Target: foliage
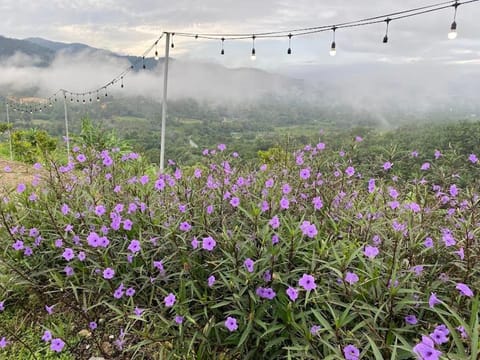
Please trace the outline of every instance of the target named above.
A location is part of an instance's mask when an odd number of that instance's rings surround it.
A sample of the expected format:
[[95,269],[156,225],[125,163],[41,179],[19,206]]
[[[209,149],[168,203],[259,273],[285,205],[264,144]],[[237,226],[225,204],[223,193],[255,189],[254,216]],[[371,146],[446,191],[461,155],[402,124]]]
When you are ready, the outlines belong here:
[[12,141],[13,151],[15,155],[19,160],[32,164],[55,150],[57,145],[57,140],[49,135],[45,130],[29,129],[31,130],[17,130],[12,133]]
[[[480,265],[478,183],[480,165],[476,156],[441,147],[439,153],[398,154],[396,147],[379,149],[380,158],[361,155],[369,151],[368,139],[351,138],[338,145],[320,142],[266,164],[245,162],[222,146],[204,152],[202,165],[185,171],[172,165],[171,173],[158,174],[136,153],[120,153],[117,148],[97,149],[92,140],[74,148],[75,156],[67,166],[52,162],[45,167],[44,183],[20,186],[0,203],[0,237],[5,245],[0,260],[12,281],[0,287],[0,300],[7,311],[24,311],[21,300],[27,292],[46,314],[39,319],[43,330],[36,333],[39,339],[46,329],[66,344],[62,351],[78,358],[98,354],[110,358],[275,359],[279,358],[318,359],[411,359],[415,344],[427,346],[422,334],[438,340],[433,348],[451,359],[473,359],[478,356]],[[8,343],[3,352],[18,344],[19,333],[7,323],[0,332]],[[47,357],[51,344],[48,339],[38,351]],[[82,329],[90,334],[87,339],[77,336]],[[463,184],[462,174],[470,174],[470,181]],[[73,328],[67,318],[76,318]]]

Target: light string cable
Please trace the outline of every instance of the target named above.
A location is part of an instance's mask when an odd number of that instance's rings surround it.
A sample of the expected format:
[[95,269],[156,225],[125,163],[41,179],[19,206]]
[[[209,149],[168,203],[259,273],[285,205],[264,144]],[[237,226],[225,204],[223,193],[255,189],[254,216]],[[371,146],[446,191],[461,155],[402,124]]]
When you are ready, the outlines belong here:
[[[480,0],[474,0],[456,1],[450,0],[420,7],[413,8],[370,17],[352,21],[334,24],[311,27],[293,29],[289,29],[281,31],[259,32],[254,34],[256,38],[279,38],[286,37],[290,39],[294,36],[303,36],[328,31],[335,29],[348,28],[370,25],[385,22],[388,24],[392,21],[407,18],[438,11],[444,10],[455,6],[455,17],[457,8],[461,5],[477,2]],[[226,40],[243,40],[252,38],[252,34],[244,33],[203,33],[175,32],[176,36],[199,39],[215,40],[222,39],[222,43]],[[456,28],[456,22],[454,26]]]

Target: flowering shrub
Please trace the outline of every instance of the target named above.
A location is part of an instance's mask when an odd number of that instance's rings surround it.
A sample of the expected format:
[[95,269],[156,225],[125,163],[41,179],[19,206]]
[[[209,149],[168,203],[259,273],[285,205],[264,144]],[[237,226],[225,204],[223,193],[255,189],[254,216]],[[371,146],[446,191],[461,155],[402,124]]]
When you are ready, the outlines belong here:
[[[204,163],[188,170],[173,167],[170,173],[158,174],[135,153],[123,153],[115,149],[98,151],[91,147],[75,148],[71,163],[62,166],[53,162],[43,170],[43,181],[21,186],[4,196],[0,206],[1,265],[15,281],[15,286],[0,285],[0,316],[33,303],[43,315],[38,317],[41,328],[38,333],[42,354],[69,353],[78,358],[98,354],[110,358],[138,358],[162,354],[179,358],[275,359],[280,358],[381,359],[436,358],[473,359],[479,355],[479,256],[480,199],[474,187],[457,187],[447,155],[430,159],[428,167],[420,162],[411,167],[411,177],[398,177],[395,172],[400,160],[366,164],[355,156],[360,140],[356,139],[349,150],[329,149],[327,143],[303,148],[281,163],[243,164],[237,154],[230,155],[224,145],[204,152]],[[0,328],[0,355],[22,336],[7,326]],[[468,171],[479,174],[480,164],[467,155],[463,162]],[[30,294],[30,301],[25,303],[24,294]]]

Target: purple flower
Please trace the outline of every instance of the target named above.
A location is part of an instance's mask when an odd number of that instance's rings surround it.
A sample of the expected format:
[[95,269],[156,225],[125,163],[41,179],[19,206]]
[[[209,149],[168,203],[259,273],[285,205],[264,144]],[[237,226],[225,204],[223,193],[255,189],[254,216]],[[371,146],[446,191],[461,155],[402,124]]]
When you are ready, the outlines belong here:
[[352,285],[358,282],[359,280],[359,279],[358,275],[352,272],[347,272],[345,276],[345,281],[351,285]]
[[98,326],[96,322],[94,321],[93,321],[89,323],[89,327],[92,331],[96,329],[97,329]]
[[230,201],[231,206],[234,207],[238,207],[240,204],[240,199],[237,197],[233,197]]
[[302,287],[307,291],[314,290],[316,287],[316,285],[314,277],[312,275],[306,274],[304,273],[302,277],[299,280],[298,284]]
[[198,238],[194,237],[191,242],[191,245],[193,249],[197,249],[199,244],[197,239]]
[[430,297],[429,298],[429,307],[432,308],[437,304],[439,304],[442,302],[437,298],[436,293],[431,293]]
[[50,346],[50,349],[53,351],[57,352],[61,352],[63,349],[65,345],[64,341],[59,338],[54,338],[56,339],[52,339]]
[[48,314],[51,315],[53,313],[54,307],[55,305],[50,306],[46,305],[45,304],[45,309]]
[[278,216],[274,216],[269,222],[269,224],[273,229],[277,229],[280,225],[280,222]]
[[7,338],[3,337],[1,338],[0,339],[0,349],[1,349],[5,348],[8,344],[9,342],[5,339]]
[[410,325],[414,325],[418,323],[418,321],[415,315],[407,315],[405,318],[405,322]]
[[116,299],[121,299],[123,297],[124,293],[124,286],[122,282],[118,287],[119,288],[115,289],[113,296]]
[[464,260],[465,255],[464,253],[464,249],[463,247],[461,248],[457,251],[453,252],[459,256],[461,260]]
[[469,155],[469,161],[474,164],[479,162],[479,161],[478,157],[474,154],[473,153]]
[[248,258],[244,261],[244,265],[248,272],[251,273],[254,271],[254,261],[252,259]]
[[126,296],[131,297],[136,293],[134,292],[136,292],[134,288],[131,287],[127,289],[125,293]]
[[434,330],[434,332],[430,334],[430,338],[437,344],[440,345],[448,342],[449,341],[448,336],[450,332],[446,326],[442,324],[442,325],[437,326]]
[[64,271],[67,277],[72,276],[73,276],[74,272],[73,268],[69,266],[66,266],[64,269]]
[[423,335],[422,337],[422,341],[413,348],[414,353],[418,355],[420,360],[438,360],[440,356],[442,353],[434,348],[434,344],[433,340],[428,337]]
[[129,251],[133,253],[136,253],[140,251],[141,249],[140,242],[137,240],[132,240],[129,245],[128,248]]
[[295,288],[291,287],[287,287],[289,288],[286,291],[286,292],[291,301],[295,302],[298,297],[298,292]]
[[167,307],[171,307],[175,304],[176,298],[174,294],[173,293],[169,293],[164,299],[165,306]]
[[144,311],[144,309],[136,307],[135,306],[134,313],[137,316],[141,316]]
[[345,172],[348,176],[349,177],[353,176],[355,174],[355,170],[354,167],[350,166],[346,168]]
[[313,203],[315,211],[316,210],[321,210],[319,209],[323,208],[323,203],[321,198],[320,197],[316,197],[312,199],[312,203]]
[[17,240],[12,246],[13,249],[16,250],[20,250],[24,249],[24,245],[23,241],[19,240]]
[[461,295],[468,297],[473,297],[473,292],[466,284],[462,283],[457,283],[456,288],[458,290],[459,290]]
[[183,222],[179,225],[179,229],[182,231],[187,232],[191,229],[191,225],[187,222]]
[[430,163],[426,162],[421,165],[421,170],[425,171],[429,169],[430,167]]
[[464,327],[462,326],[458,326],[456,329],[460,332],[461,338],[466,339],[468,338],[468,335]]
[[315,224],[313,224],[308,221],[303,221],[300,227],[302,234],[310,238],[314,238],[318,233]]
[[364,249],[364,255],[369,258],[372,259],[374,259],[379,253],[379,252],[378,248],[373,246],[367,245]]
[[210,275],[212,276],[209,276],[207,280],[208,286],[209,287],[211,288],[214,284],[216,280],[215,276],[214,275]]
[[351,344],[348,345],[343,348],[343,350],[344,356],[346,360],[358,360],[359,358],[360,353],[358,348]]
[[310,177],[310,169],[306,168],[302,169],[301,168],[299,175],[301,179],[306,180]]
[[115,275],[115,271],[111,268],[106,268],[103,272],[103,277],[106,279],[112,279],[114,276]]
[[69,261],[73,259],[75,257],[74,252],[71,248],[66,248],[63,253],[62,255],[65,260]]
[[388,161],[383,164],[383,168],[384,170],[388,170],[392,168],[393,164],[390,162]]
[[216,244],[216,242],[213,238],[209,236],[210,237],[203,238],[202,245],[202,247],[204,250],[211,251],[215,248]]
[[233,317],[227,317],[224,324],[227,329],[231,332],[233,332],[237,330],[238,328],[237,320]]
[[433,239],[431,237],[427,237],[424,242],[424,246],[428,248],[429,248],[433,247],[434,243],[433,245]]
[[267,288],[259,287],[258,289],[257,287],[256,294],[261,298],[263,298],[271,300],[276,297],[276,292],[271,288]]
[[43,335],[41,339],[45,342],[48,342],[52,340],[52,335],[50,331],[49,330],[45,330]]
[[0,301],[0,312],[5,310],[4,303],[4,301]]
[[321,326],[319,325],[312,325],[310,329],[310,333],[313,335],[317,335],[320,330],[321,330]]
[[289,200],[287,198],[283,197],[282,198],[280,201],[280,207],[283,211],[284,210],[289,208]]
[[277,234],[273,234],[275,235],[272,235],[272,245],[274,245],[278,243],[279,241],[279,236]]

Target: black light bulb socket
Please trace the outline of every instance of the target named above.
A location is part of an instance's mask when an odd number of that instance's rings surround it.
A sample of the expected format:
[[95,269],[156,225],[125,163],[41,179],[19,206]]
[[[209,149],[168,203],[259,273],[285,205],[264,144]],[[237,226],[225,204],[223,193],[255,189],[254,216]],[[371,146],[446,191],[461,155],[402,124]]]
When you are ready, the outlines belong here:
[[287,53],[288,54],[290,55],[292,52],[291,48],[288,48]]
[[451,25],[451,30],[454,31],[457,29],[457,25],[456,21],[453,21]]
[[253,56],[257,55],[256,54],[255,48],[252,48],[252,52],[251,55]]
[[334,40],[331,45],[331,49],[334,50],[336,49],[336,44]]
[[386,34],[383,39],[383,43],[388,43],[388,37]]

